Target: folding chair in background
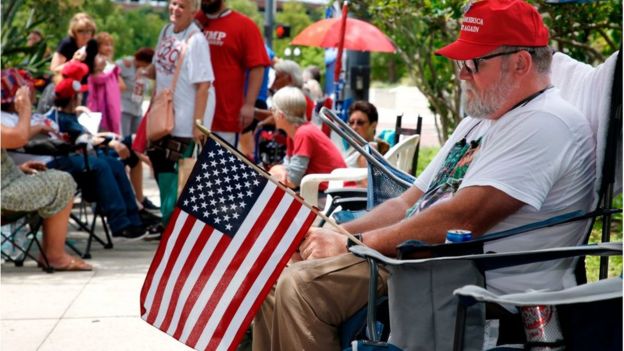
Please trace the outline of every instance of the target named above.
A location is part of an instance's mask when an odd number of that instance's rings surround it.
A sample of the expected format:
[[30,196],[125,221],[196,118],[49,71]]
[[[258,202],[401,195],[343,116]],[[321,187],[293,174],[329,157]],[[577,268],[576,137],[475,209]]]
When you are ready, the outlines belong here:
[[[554,55],[552,79],[555,86],[560,88],[562,96],[582,111],[596,136],[597,146],[596,178],[594,184],[594,196],[590,213],[575,212],[501,232],[487,234],[468,242],[444,244],[431,244],[409,240],[398,247],[398,259],[388,258],[369,248],[354,246],[351,251],[367,259],[371,266],[371,287],[376,287],[377,263],[383,263],[391,273],[388,283],[389,322],[391,331],[390,342],[408,350],[451,350],[455,339],[466,333],[471,336],[463,338],[463,344],[456,349],[481,350],[484,318],[483,306],[473,305],[468,308],[462,318],[468,320],[452,338],[455,323],[458,298],[452,295],[454,290],[465,285],[474,285],[485,288],[484,271],[514,264],[556,259],[578,255],[595,254],[601,256],[600,278],[606,278],[608,261],[606,255],[621,255],[622,243],[591,245],[569,248],[537,250],[533,261],[521,257],[531,256],[531,252],[493,253],[484,254],[483,246],[486,242],[524,233],[528,236],[538,229],[580,220],[589,220],[586,226],[584,244],[588,241],[595,218],[600,217],[603,221],[601,242],[610,242],[611,216],[622,211],[612,207],[613,194],[621,192],[622,142],[622,91],[621,51],[609,57],[605,63],[595,68],[578,62],[561,53]],[[377,295],[369,293],[368,323],[369,337],[378,342],[377,323],[374,318]],[[584,260],[577,260],[576,275],[578,284],[586,283]],[[415,257],[433,257],[429,259],[408,259]],[[497,265],[487,264],[495,261]]]
[[[360,180],[367,176],[368,184],[366,189],[351,188],[331,189],[326,190],[329,200],[325,207],[325,214],[329,216],[339,207],[351,210],[338,212],[333,215],[338,223],[343,223],[361,215],[365,209],[371,209],[375,206],[391,198],[398,196],[411,186],[415,178],[411,175],[390,164],[388,160],[376,150],[369,147],[368,142],[355,132],[330,109],[322,108],[320,112],[320,116],[325,124],[329,126],[334,132],[345,140],[368,161],[368,169],[349,169],[349,173],[354,172],[357,177],[349,177],[349,174],[344,175],[329,175],[323,178],[323,181],[338,180],[344,181],[351,180]],[[411,162],[415,148],[418,143],[420,135],[413,135],[404,140],[405,144],[396,146],[385,154],[391,156],[404,146],[409,148],[403,156]],[[308,183],[306,177],[319,177],[316,175],[308,175],[302,180],[301,193],[304,199],[316,198],[317,191],[320,178]],[[314,184],[309,188],[307,184]]]
[[[106,189],[97,189],[94,180],[95,176],[90,166],[86,145],[80,145],[84,159],[85,168],[80,174],[74,174],[74,178],[78,186],[77,196],[79,196],[79,202],[74,205],[77,210],[77,215],[73,210],[70,216],[76,226],[88,234],[87,243],[83,254],[74,247],[70,247],[83,258],[88,259],[92,257],[90,252],[92,244],[94,240],[100,244],[105,249],[113,249],[112,237],[105,218],[101,211],[97,201],[97,191],[106,191]],[[104,233],[104,238],[101,238],[96,231],[96,225],[99,217]]]

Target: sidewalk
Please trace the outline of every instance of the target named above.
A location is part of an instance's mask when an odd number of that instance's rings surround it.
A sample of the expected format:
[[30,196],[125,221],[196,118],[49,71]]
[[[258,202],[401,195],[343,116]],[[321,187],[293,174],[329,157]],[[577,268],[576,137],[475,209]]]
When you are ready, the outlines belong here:
[[[3,263],[1,269],[0,304],[0,351],[65,351],[82,350],[87,351],[134,350],[168,350],[192,350],[144,322],[139,316],[139,294],[145,275],[158,244],[154,242],[139,241],[134,243],[114,243],[114,249],[105,250],[98,243],[93,243],[91,264],[95,267],[92,272],[57,272],[48,274],[37,268],[33,261],[26,261],[23,267],[15,267],[10,263]],[[155,182],[147,170],[145,177],[145,195],[158,204],[158,194]],[[86,234],[72,231],[69,236],[75,240],[79,249],[86,246]]]

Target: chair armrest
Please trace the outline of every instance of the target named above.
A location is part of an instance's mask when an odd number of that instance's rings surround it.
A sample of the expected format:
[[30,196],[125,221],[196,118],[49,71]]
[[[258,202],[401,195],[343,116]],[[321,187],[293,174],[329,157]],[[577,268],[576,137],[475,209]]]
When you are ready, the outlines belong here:
[[367,189],[363,188],[334,188],[332,189],[328,189],[324,192],[329,196],[332,196],[332,198],[339,198],[362,197],[367,197]]
[[318,198],[319,184],[323,182],[336,181],[359,181],[365,179],[367,175],[367,168],[345,168],[343,169],[336,169],[329,174],[309,174],[304,176],[300,185],[300,194],[308,204],[315,206],[318,206]]
[[365,210],[367,203],[367,197],[346,197],[344,198],[339,198],[334,201],[335,205],[340,207],[344,210],[356,211],[359,210]]

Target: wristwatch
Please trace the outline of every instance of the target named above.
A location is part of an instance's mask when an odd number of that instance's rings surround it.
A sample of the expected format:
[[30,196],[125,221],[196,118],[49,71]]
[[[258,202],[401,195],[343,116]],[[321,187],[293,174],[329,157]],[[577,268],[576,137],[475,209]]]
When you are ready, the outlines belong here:
[[[347,250],[352,246],[356,245],[360,245],[359,244],[354,241],[349,237],[348,237],[346,246]],[[358,240],[363,243],[363,238],[361,233],[357,233],[359,234],[353,234],[353,238],[354,237]]]

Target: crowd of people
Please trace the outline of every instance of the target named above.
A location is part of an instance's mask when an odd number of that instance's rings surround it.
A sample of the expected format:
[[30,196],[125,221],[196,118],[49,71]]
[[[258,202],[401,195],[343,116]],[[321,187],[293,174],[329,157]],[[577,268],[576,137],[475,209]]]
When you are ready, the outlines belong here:
[[[342,152],[315,121],[316,110],[329,102],[320,89],[318,69],[302,69],[296,62],[271,58],[257,26],[249,18],[227,7],[225,0],[169,0],[169,22],[161,29],[155,49],[140,48],[133,57],[114,60],[114,43],[109,33],[98,33],[92,17],[80,12],[71,20],[68,33],[52,56],[50,70],[58,75],[50,94],[53,107],[42,116],[31,113],[27,75],[16,70],[2,70],[2,209],[17,211],[37,211],[44,219],[45,249],[55,269],[86,270],[92,267],[62,251],[77,177],[87,161],[95,172],[99,205],[106,218],[115,238],[138,239],[150,233],[158,237],[171,216],[177,192],[178,163],[204,142],[205,137],[194,125],[199,121],[253,160],[262,144],[244,141],[245,132],[267,131],[283,136],[284,158],[273,158],[263,166],[282,183],[296,190],[306,173],[328,173],[337,168],[366,166],[365,161],[352,151]],[[411,238],[441,244],[448,229],[467,228],[475,236],[532,223],[576,210],[588,210],[594,176],[594,142],[589,126],[581,114],[561,98],[549,79],[551,59],[548,31],[536,9],[522,0],[484,0],[471,4],[464,16],[471,24],[463,27],[457,40],[435,52],[455,62],[464,95],[463,108],[467,114],[431,163],[403,195],[388,201],[361,218],[342,225],[366,245],[392,257],[398,244]],[[298,248],[298,260],[287,267],[254,319],[253,350],[338,350],[337,327],[366,303],[369,275],[366,261],[348,253],[349,239],[330,228],[311,228]],[[530,265],[500,270],[488,277],[488,286],[498,292],[513,292],[527,289],[558,289],[574,284],[570,262],[543,263],[537,271]],[[77,153],[47,158],[45,165],[25,161],[18,169],[5,151],[22,147],[32,138],[58,138],[73,145],[86,143],[94,148],[86,158]],[[154,96],[169,90],[172,95],[175,124],[167,136],[153,140],[148,139],[141,103],[149,79],[154,80]],[[580,244],[583,221],[543,230],[538,240],[515,237],[486,244],[486,251],[541,248],[544,244],[562,246]],[[358,100],[348,111],[348,124],[382,154],[390,148],[387,143],[374,137],[379,114],[373,104]],[[154,206],[142,194],[142,164],[150,165],[160,189],[161,214],[156,220],[145,212]],[[77,113],[95,111],[103,114],[99,132],[94,134],[78,123]],[[43,187],[50,191],[30,197],[38,201],[24,203],[18,199]],[[387,292],[387,273],[381,270],[379,293]],[[265,75],[270,68],[276,73],[270,87]],[[31,177],[26,172],[50,168]]]
[[[305,174],[330,171],[345,166],[341,153],[317,125],[310,123],[316,104],[325,101],[318,82],[308,83],[321,78],[318,69],[307,69],[306,82],[312,87],[304,88],[304,72],[296,62],[278,59],[265,44],[256,24],[241,13],[229,9],[224,1],[170,0],[168,6],[168,23],[161,29],[155,48],[138,48],[133,56],[115,59],[115,39],[110,33],[99,31],[93,17],[86,13],[77,13],[70,20],[67,33],[50,56],[51,81],[37,99],[33,90],[31,103],[38,107],[27,115],[30,121],[29,140],[20,145],[2,146],[5,153],[20,167],[35,160],[44,164],[45,168],[67,173],[76,181],[78,189],[95,187],[94,196],[98,211],[103,214],[114,238],[122,240],[158,239],[166,226],[178,196],[178,172],[180,160],[192,157],[193,150],[204,142],[204,136],[194,125],[199,121],[250,158],[273,173],[286,184],[296,189]],[[153,80],[153,96],[171,91],[174,120],[173,127],[166,136],[151,141],[147,134],[144,100]],[[2,100],[10,101],[21,86],[32,88],[32,77],[23,70],[6,69],[2,71]],[[160,190],[160,207],[143,195],[143,176],[145,165],[152,172]],[[50,141],[68,146],[62,154],[34,155],[32,145]],[[17,127],[25,114],[19,114],[3,103],[2,128],[8,130]],[[29,36],[28,45],[34,45],[45,37],[36,29]],[[81,122],[83,117],[99,120],[96,130]],[[4,200],[1,208],[9,210],[9,202]],[[84,177],[84,170],[89,170],[91,180]],[[270,78],[270,70],[276,73]],[[269,110],[270,99],[274,102]]]

